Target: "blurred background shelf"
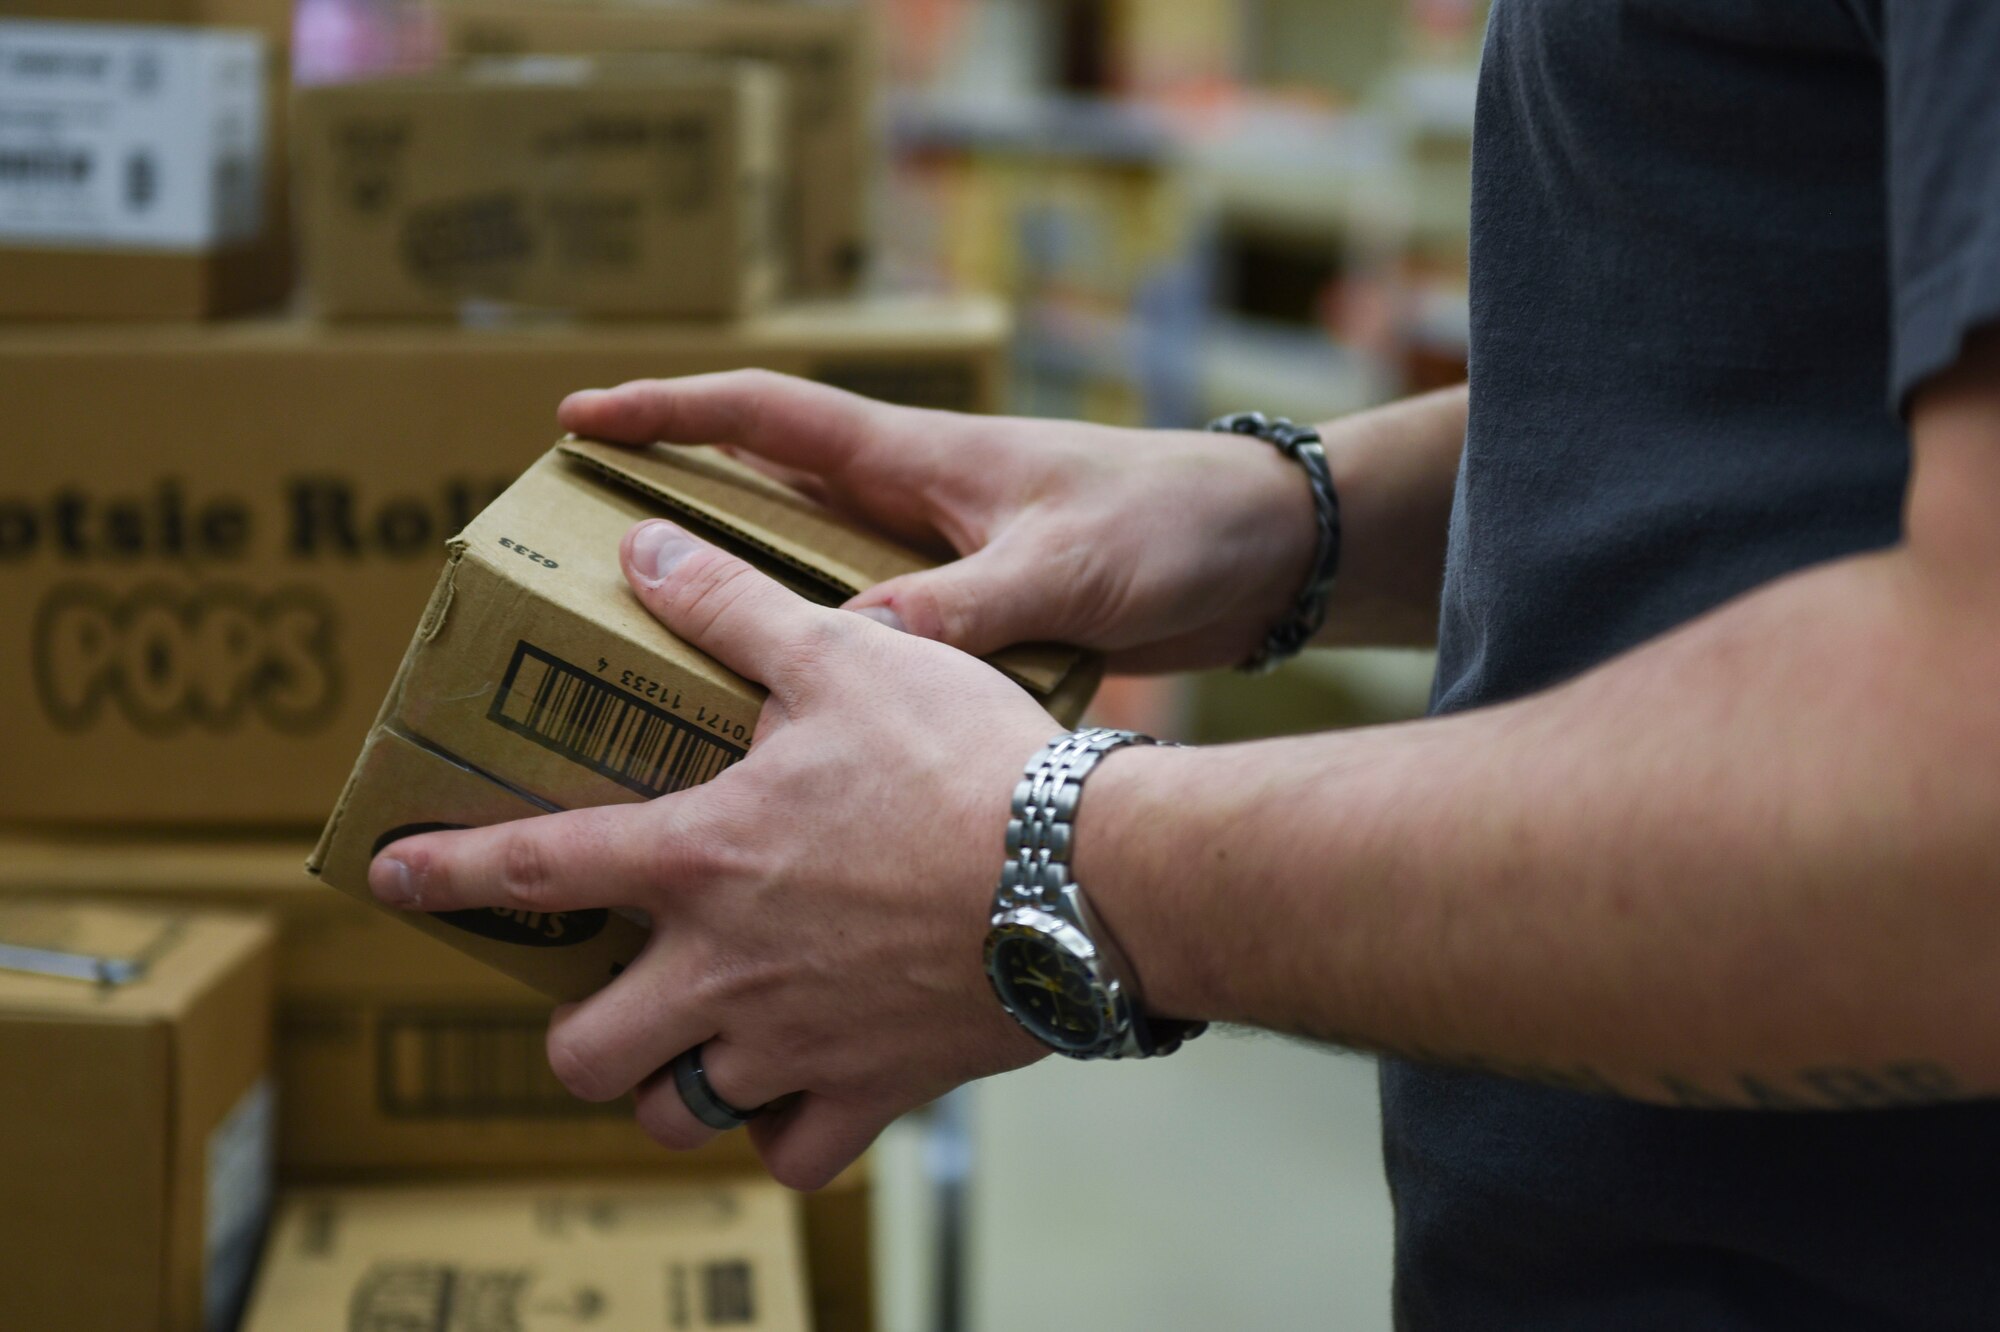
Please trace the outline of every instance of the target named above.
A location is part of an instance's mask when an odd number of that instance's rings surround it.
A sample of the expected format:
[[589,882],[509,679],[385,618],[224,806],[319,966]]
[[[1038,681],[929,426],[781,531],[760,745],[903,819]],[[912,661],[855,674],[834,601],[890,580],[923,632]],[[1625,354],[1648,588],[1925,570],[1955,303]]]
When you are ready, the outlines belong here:
[[889,152],[878,279],[900,286],[973,287],[1006,295],[1020,314],[1013,406],[1028,414],[1078,416],[1113,423],[1180,427],[1247,404],[1304,417],[1329,416],[1462,376],[1466,329],[1465,244],[1474,61],[1484,6],[1448,0],[1350,0],[1335,4],[1217,0],[1168,6],[1067,0],[884,0],[893,86],[885,114]]

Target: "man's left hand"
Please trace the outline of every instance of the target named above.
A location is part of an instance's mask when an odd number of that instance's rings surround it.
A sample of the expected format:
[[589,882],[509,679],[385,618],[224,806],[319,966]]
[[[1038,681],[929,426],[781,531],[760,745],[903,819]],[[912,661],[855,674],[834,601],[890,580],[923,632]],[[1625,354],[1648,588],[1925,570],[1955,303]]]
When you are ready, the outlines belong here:
[[620,551],[632,589],[666,628],[769,691],[747,756],[710,783],[646,803],[573,811],[483,829],[429,834],[398,842],[374,863],[370,885],[382,901],[427,912],[491,906],[539,912],[634,907],[651,917],[653,937],[630,969],[595,996],[557,1011],[547,1045],[553,1071],[578,1097],[605,1102],[636,1091],[638,1121],[663,1146],[692,1150],[714,1137],[683,1105],[665,1065],[697,1044],[714,1093],[736,1107],[772,1106],[748,1128],[772,1175],[792,1188],[819,1188],[856,1158],[892,1119],[967,1081],[1032,1062],[1044,1051],[1002,1012],[981,971],[981,949],[1012,791],[1028,757],[1061,729],[1025,692],[980,660],[849,612],[812,605],[748,565],[661,520],[634,527]]

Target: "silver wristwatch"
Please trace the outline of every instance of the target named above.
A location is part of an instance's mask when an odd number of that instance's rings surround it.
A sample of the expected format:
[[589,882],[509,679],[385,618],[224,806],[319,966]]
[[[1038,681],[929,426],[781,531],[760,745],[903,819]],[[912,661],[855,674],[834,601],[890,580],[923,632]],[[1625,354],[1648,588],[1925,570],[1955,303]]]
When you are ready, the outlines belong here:
[[1096,728],[1072,732],[1049,743],[1031,760],[1014,794],[1006,838],[1007,855],[996,891],[984,953],[987,976],[1006,1011],[1030,1033],[1057,1052],[1076,1059],[1133,1058],[1169,1054],[1206,1026],[1146,1014],[1135,973],[1087,902],[1070,869],[1073,823],[1086,777],[1107,754],[1126,745],[1152,745],[1156,741],[1133,732]]

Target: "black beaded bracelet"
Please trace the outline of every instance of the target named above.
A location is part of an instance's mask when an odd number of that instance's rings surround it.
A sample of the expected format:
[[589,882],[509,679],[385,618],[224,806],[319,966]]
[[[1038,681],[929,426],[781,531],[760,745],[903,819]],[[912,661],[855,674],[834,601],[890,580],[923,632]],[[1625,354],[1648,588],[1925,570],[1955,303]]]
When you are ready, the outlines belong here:
[[1259,649],[1238,668],[1249,673],[1264,673],[1307,647],[1325,623],[1340,560],[1341,526],[1339,504],[1321,437],[1316,430],[1254,411],[1223,416],[1209,425],[1211,431],[1252,436],[1268,442],[1299,465],[1307,476],[1313,499],[1317,540],[1315,555],[1307,581],[1287,614],[1271,629]]

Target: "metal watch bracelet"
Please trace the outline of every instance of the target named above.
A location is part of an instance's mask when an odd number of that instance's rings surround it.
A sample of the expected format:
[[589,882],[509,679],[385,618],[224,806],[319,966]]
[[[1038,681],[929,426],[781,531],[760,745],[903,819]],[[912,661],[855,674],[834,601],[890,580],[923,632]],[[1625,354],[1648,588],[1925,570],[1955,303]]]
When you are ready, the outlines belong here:
[[1306,582],[1288,613],[1273,626],[1260,646],[1238,669],[1251,673],[1265,672],[1307,647],[1325,623],[1340,560],[1342,531],[1339,504],[1322,440],[1316,430],[1254,411],[1220,417],[1208,426],[1211,431],[1251,436],[1264,440],[1302,467],[1311,489],[1316,529],[1315,555]]
[[[1107,728],[1086,728],[1056,738],[1031,759],[1013,795],[1006,837],[1007,858],[1002,869],[994,903],[995,916],[1014,907],[1032,906],[1062,917],[1071,914],[1064,894],[1082,895],[1069,865],[1074,839],[1073,826],[1085,779],[1110,752],[1128,745],[1154,745],[1162,742],[1138,733]],[[1115,1058],[1167,1055],[1206,1029],[1205,1023],[1154,1017],[1143,1012],[1141,988],[1129,962],[1110,937],[1099,937],[1093,941],[1117,962],[1125,1011],[1133,1035],[1123,1046],[1101,1057]],[[1099,935],[1105,934],[1101,921],[1096,923]]]

